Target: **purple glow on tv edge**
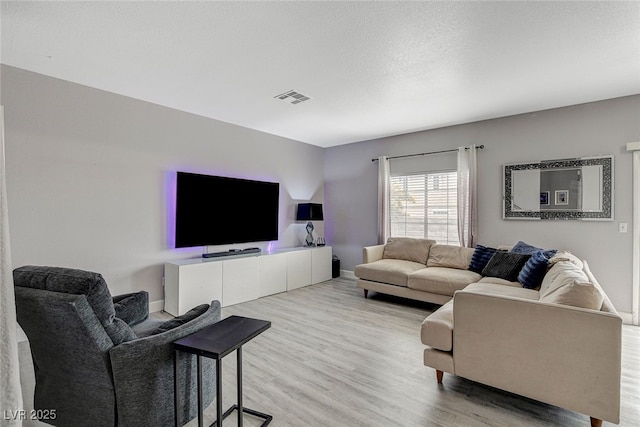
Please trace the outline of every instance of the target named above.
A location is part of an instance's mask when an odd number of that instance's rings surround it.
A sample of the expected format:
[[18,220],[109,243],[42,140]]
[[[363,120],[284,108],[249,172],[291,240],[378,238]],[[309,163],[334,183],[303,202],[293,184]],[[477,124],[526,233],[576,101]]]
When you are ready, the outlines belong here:
[[177,176],[177,171],[171,171],[166,174],[165,179],[165,190],[167,205],[167,212],[166,216],[167,220],[167,243],[169,249],[175,249],[175,231],[176,209],[176,198]]
[[166,235],[167,247],[172,251],[183,253],[192,253],[196,249],[192,247],[182,248],[176,248],[175,245],[176,210],[177,196],[177,171],[166,172],[164,185],[167,209],[166,214],[167,222],[166,227],[167,237]]

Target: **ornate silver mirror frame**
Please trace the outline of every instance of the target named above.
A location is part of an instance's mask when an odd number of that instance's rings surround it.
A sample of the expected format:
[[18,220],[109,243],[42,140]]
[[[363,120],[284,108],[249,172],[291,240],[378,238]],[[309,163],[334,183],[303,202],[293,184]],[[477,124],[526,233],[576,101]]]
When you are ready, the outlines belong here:
[[503,166],[503,219],[523,219],[536,220],[540,219],[557,220],[614,220],[613,187],[613,156],[600,156],[571,159],[549,160],[532,163],[508,164]]

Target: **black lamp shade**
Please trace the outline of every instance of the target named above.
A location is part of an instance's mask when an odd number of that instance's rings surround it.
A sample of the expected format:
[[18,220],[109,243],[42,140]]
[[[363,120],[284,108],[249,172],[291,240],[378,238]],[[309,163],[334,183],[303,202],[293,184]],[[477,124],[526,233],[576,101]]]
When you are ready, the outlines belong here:
[[297,205],[296,221],[318,221],[323,220],[323,213],[322,204],[312,203],[302,203]]

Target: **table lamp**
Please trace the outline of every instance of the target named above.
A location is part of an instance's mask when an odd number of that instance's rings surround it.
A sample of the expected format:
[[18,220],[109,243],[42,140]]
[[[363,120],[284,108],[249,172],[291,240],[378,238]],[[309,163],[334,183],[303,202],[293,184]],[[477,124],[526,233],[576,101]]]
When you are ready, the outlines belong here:
[[312,221],[323,221],[323,213],[322,204],[314,203],[301,203],[297,205],[296,221],[308,221],[306,228],[307,234],[305,241],[307,247],[311,247],[315,246],[314,242],[313,233],[314,227]]

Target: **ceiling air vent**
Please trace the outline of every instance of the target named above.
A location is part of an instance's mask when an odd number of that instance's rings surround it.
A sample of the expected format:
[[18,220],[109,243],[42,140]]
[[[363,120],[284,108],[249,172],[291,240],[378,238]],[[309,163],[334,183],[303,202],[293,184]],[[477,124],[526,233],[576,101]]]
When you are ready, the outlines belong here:
[[292,90],[285,92],[273,97],[279,99],[292,104],[298,104],[311,99],[311,98],[296,91]]

